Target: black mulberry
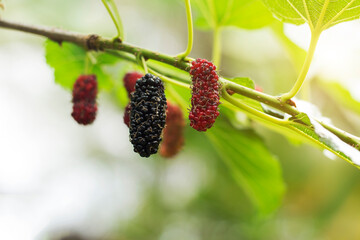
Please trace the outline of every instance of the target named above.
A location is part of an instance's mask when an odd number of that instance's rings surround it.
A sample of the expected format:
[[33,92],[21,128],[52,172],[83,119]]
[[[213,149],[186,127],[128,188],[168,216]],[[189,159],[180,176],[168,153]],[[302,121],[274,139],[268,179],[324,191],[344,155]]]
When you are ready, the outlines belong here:
[[130,135],[130,140],[134,147],[134,151],[138,153],[143,157],[148,157],[153,154],[157,153],[161,139],[162,131],[165,125],[167,103],[164,91],[164,86],[160,78],[147,73],[145,76],[137,80],[135,87],[135,91],[131,95],[130,129],[129,127]]

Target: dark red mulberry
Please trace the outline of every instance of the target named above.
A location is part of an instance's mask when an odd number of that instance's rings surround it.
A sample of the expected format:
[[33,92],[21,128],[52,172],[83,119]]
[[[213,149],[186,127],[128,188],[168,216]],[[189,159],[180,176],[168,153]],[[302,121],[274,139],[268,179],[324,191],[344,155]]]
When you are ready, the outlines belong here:
[[216,71],[216,66],[207,60],[205,59],[197,59],[192,62],[190,73],[192,77],[192,96],[191,103],[192,107],[189,114],[190,126],[199,131],[205,131],[210,128],[211,128],[219,114],[218,109],[220,102],[220,96],[219,91],[220,87],[219,82],[219,78]]
[[96,117],[97,107],[96,103],[92,103],[87,101],[79,101],[75,103],[74,102],[72,116],[79,124],[87,125],[90,124],[94,121]]
[[168,158],[175,156],[181,149],[184,143],[184,138],[183,134],[185,123],[183,116],[182,110],[176,105],[174,105],[168,102],[167,105],[166,121],[166,125],[163,132],[163,140],[160,146],[159,152],[161,156]]
[[93,102],[96,100],[97,92],[97,83],[96,76],[94,75],[82,75],[80,76],[79,76],[75,83],[73,87],[73,97],[72,101],[74,102],[86,100],[86,101]]
[[136,81],[140,78],[144,76],[142,73],[136,72],[130,72],[125,75],[123,79],[124,85],[128,93],[129,98],[130,98],[130,94],[135,91],[135,87]]
[[123,120],[124,118],[124,122],[129,128],[130,124],[130,113],[131,107],[130,102],[125,108],[124,113]]
[[145,76],[137,80],[135,90],[131,95],[130,127],[129,126],[130,136],[130,140],[134,147],[134,151],[138,153],[143,157],[148,157],[152,154],[157,153],[159,145],[162,139],[161,137],[162,131],[165,125],[167,104],[164,90],[164,86],[160,78],[147,73]]
[[98,84],[95,75],[80,75],[74,84],[73,89],[73,96],[72,100],[73,104],[73,108],[72,117],[80,124],[86,125],[90,124],[95,120],[96,116],[97,109],[96,100],[98,90],[97,88]]

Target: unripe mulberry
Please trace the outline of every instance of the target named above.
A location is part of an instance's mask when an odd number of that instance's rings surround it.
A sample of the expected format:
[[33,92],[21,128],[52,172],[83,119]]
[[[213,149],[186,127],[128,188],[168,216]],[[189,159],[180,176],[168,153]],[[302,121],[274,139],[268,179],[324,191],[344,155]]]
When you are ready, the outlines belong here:
[[130,94],[135,91],[135,87],[136,81],[140,78],[144,76],[142,73],[136,72],[130,72],[125,75],[123,79],[124,85],[128,93],[129,98],[130,98]]
[[183,116],[182,110],[176,105],[174,105],[168,102],[167,104],[166,123],[163,134],[163,140],[160,146],[159,152],[161,156],[168,158],[175,156],[181,149],[184,143],[184,138],[183,134],[185,123]]
[[162,139],[161,137],[162,131],[165,125],[166,115],[166,99],[164,91],[164,86],[160,78],[147,73],[145,76],[137,80],[135,90],[131,95],[130,129],[129,127],[130,135],[130,140],[134,147],[134,151],[138,153],[143,157],[148,157],[152,154],[157,153],[159,145]]
[[96,98],[98,90],[97,87],[97,81],[95,75],[80,75],[74,84],[72,94],[73,92],[73,96],[72,100],[73,104],[73,108],[72,117],[80,124],[86,125],[90,124],[95,120],[97,111]]
[[96,100],[97,92],[97,83],[96,76],[94,75],[80,75],[74,84],[73,89],[73,98],[72,100],[74,103],[78,101],[82,101],[87,100],[85,101],[93,102]]
[[197,59],[192,62],[190,73],[192,77],[192,89],[191,110],[189,114],[190,126],[199,131],[205,131],[210,128],[211,128],[219,114],[218,110],[218,106],[220,103],[220,96],[219,91],[220,87],[219,82],[219,78],[216,72],[216,66],[207,60],[205,59]]
[[92,103],[87,101],[79,101],[75,103],[74,102],[72,116],[79,124],[87,125],[90,124],[94,121],[96,117],[97,107],[96,103]]

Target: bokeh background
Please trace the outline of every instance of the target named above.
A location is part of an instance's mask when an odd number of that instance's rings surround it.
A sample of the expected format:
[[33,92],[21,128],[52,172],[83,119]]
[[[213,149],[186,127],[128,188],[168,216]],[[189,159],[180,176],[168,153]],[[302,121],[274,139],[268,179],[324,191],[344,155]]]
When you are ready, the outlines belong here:
[[[186,143],[182,152],[173,159],[154,158],[142,159],[134,153],[128,139],[128,129],[123,123],[123,109],[115,103],[111,94],[101,93],[99,97],[99,110],[96,122],[88,127],[78,126],[71,117],[71,93],[54,83],[53,71],[46,63],[44,55],[44,39],[37,36],[0,29],[0,239],[17,240],[50,239],[135,239],[187,240],[244,239],[327,239],[360,239],[360,172],[351,165],[307,144],[291,143],[283,136],[255,123],[255,128],[282,165],[286,191],[282,206],[271,216],[259,219],[251,204],[232,177],[226,165],[204,137],[190,128],[186,128]],[[360,135],[359,115],[360,101],[360,21],[339,24],[326,32],[321,37],[309,77],[311,81],[301,95],[320,108],[324,116],[331,118],[334,124],[356,135]],[[221,74],[228,77],[249,76],[268,93],[279,94],[290,89],[296,77],[297,71],[290,54],[270,28],[249,31],[231,27],[224,29]],[[185,49],[187,37],[185,9],[181,0],[117,0],[125,28],[128,42],[150,49],[175,55]],[[96,0],[59,1],[39,0],[5,0],[6,9],[2,14],[2,18],[26,23],[48,25],[85,33],[97,33],[111,38],[115,32],[112,22],[101,2]],[[196,29],[193,57],[211,58],[212,32]],[[285,25],[285,34],[302,48],[307,49],[310,35],[306,26]],[[117,76],[120,83],[123,72]],[[354,101],[345,101],[345,95]]]

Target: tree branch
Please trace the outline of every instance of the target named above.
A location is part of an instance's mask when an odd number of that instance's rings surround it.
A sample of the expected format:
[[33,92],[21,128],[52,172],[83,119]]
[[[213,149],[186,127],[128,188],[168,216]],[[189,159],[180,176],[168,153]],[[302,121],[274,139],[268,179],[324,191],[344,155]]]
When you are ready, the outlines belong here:
[[[189,72],[190,68],[189,59],[181,59],[168,55],[152,51],[125,43],[124,43],[117,39],[113,40],[93,34],[84,34],[66,31],[64,30],[50,27],[36,26],[23,24],[0,19],[0,28],[3,28],[25,32],[46,37],[61,44],[64,41],[76,44],[88,50],[102,51],[117,50],[117,51],[129,53],[135,56],[142,55],[146,60],[151,59],[171,65],[179,69]],[[295,117],[301,113],[288,102],[286,103],[282,102],[279,97],[269,95],[254,90],[227,80],[223,78],[220,78],[223,88],[231,90],[236,93],[266,104]],[[329,125],[322,123],[323,126],[336,135],[345,142],[359,149],[360,141],[358,138]],[[118,56],[126,59],[131,60],[129,57],[123,54],[118,54]]]

